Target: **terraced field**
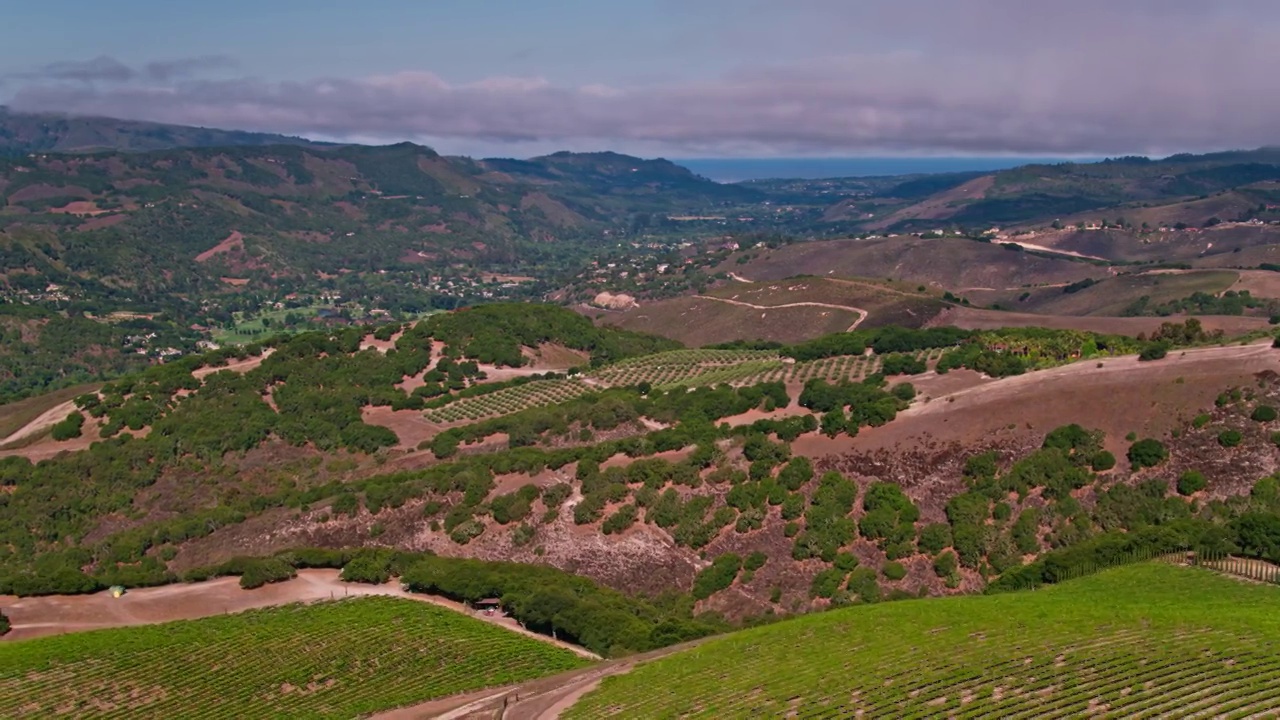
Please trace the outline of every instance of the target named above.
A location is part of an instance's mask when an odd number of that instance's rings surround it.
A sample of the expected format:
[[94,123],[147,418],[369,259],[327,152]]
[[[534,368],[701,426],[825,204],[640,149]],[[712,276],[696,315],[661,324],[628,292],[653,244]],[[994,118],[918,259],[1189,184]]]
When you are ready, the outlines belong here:
[[361,598],[309,605],[295,605],[198,620],[80,633],[0,644],[0,718],[150,718],[349,717],[462,692],[527,680],[586,665],[573,653],[457,613],[416,601],[391,598]]
[[601,385],[614,386],[627,386],[647,382],[655,388],[664,389],[681,386],[710,385],[744,379],[774,369],[783,370],[783,361],[777,352],[765,350],[726,350],[697,349],[670,351],[624,361],[599,369],[589,376]]
[[1205,570],[1149,563],[1117,569],[1038,591],[1004,595],[901,602],[822,613],[729,635],[607,679],[566,713],[571,718],[901,717],[1032,718],[1081,716],[1114,717],[1244,718],[1275,715],[1280,697],[1280,587],[1239,582]]
[[591,387],[582,381],[574,379],[536,380],[523,385],[505,388],[489,394],[460,399],[440,408],[425,412],[425,418],[433,422],[446,423],[460,421],[473,421],[489,417],[509,414],[530,408],[563,402],[591,391]]

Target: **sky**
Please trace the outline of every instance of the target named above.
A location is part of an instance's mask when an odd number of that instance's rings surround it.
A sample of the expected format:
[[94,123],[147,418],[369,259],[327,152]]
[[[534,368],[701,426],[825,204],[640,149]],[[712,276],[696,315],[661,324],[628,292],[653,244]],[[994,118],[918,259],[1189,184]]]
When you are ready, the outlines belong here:
[[1165,154],[1280,144],[1280,4],[1270,0],[590,0],[272,0],[207,2],[43,0],[39,3],[10,1],[0,28],[0,102],[16,110],[50,111],[283,133],[352,142],[421,142],[449,154],[526,156],[557,150],[609,150],[670,157],[797,157]]

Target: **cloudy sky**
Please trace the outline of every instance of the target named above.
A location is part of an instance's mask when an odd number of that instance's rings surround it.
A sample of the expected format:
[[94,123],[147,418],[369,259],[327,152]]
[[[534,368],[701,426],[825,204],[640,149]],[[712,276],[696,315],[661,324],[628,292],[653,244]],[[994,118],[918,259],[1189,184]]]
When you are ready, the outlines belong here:
[[12,4],[0,29],[0,102],[21,110],[51,110],[369,142],[415,140],[449,153],[525,155],[557,149],[610,149],[672,157],[1169,153],[1280,144],[1280,4],[1271,0],[489,0],[222,0],[218,2],[42,0]]

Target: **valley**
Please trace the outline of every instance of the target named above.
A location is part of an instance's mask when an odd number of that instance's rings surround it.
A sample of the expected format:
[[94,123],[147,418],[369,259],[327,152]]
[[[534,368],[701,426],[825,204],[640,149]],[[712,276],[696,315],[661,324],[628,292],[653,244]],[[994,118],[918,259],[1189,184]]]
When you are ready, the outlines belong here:
[[[201,670],[201,698],[239,693],[227,707],[308,716],[568,717],[780,714],[856,708],[874,714],[1140,712],[1184,701],[1206,713],[1259,710],[1270,698],[1225,661],[1213,664],[1223,690],[1178,686],[1197,642],[1248,669],[1266,665],[1244,648],[1274,639],[1210,612],[1214,603],[1271,601],[1268,590],[1221,576],[1243,562],[1247,579],[1273,581],[1280,549],[1280,249],[1270,195],[1280,175],[1274,151],[1034,167],[950,176],[713,183],[671,162],[606,153],[555,153],[527,160],[455,158],[409,143],[380,147],[203,136],[164,128],[68,123],[0,161],[0,605],[13,669],[0,674],[0,714],[171,715],[191,667],[164,638],[188,637]],[[107,648],[137,643],[155,664],[102,679]],[[1193,593],[1208,598],[1191,629],[1145,637]],[[236,658],[229,648],[271,635],[287,661],[273,668]],[[841,685],[818,683],[815,654],[842,659]],[[990,662],[971,672],[936,659],[933,645]],[[1077,619],[1071,629],[1046,635],[1037,619],[1050,611]],[[465,617],[475,602],[504,610],[494,621]],[[758,657],[714,681],[727,656]],[[1133,666],[1137,656],[1159,657],[1168,673]],[[1085,667],[1086,649],[1105,650],[1106,668]],[[1110,610],[1093,607],[1097,595],[1125,598]]]

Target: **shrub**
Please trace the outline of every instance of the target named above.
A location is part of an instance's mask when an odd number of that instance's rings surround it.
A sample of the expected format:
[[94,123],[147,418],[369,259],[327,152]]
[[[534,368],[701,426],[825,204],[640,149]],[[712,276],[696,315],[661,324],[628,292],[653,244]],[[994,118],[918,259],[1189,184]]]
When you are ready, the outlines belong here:
[[1102,450],[1095,454],[1091,460],[1091,467],[1096,472],[1101,472],[1112,469],[1116,463],[1116,459],[1112,453],[1106,450]]
[[938,555],[933,562],[933,567],[936,574],[940,577],[949,577],[955,574],[958,568],[958,564],[956,554],[949,550]]
[[859,565],[859,561],[857,557],[851,553],[847,552],[839,552],[836,556],[833,562],[834,566],[838,569],[845,572],[851,571]]
[[1168,458],[1168,451],[1162,443],[1155,439],[1147,438],[1133,443],[1128,450],[1127,457],[1135,469],[1154,467]]
[[8,633],[11,627],[10,622],[7,616],[2,612],[0,612],[0,637]]
[[692,595],[699,600],[706,599],[715,593],[732,585],[742,567],[742,558],[735,553],[725,553],[716,558],[711,565],[699,572],[694,581]]
[[1228,429],[1220,432],[1217,439],[1220,445],[1227,448],[1235,447],[1241,444],[1243,436],[1239,431],[1232,429]]
[[863,603],[874,603],[879,601],[881,596],[880,589],[876,581],[876,572],[869,568],[858,568],[851,572],[846,588],[849,592],[857,597]]
[[1184,496],[1189,496],[1203,489],[1207,486],[1207,481],[1205,477],[1201,472],[1194,470],[1188,470],[1181,475],[1177,482],[1177,489],[1178,493]]
[[837,568],[829,568],[818,573],[811,582],[810,593],[810,598],[831,598],[837,593],[846,576],[846,572]]
[[904,565],[898,562],[888,562],[882,567],[882,572],[885,577],[892,581],[900,580],[906,577],[907,571]]
[[1207,413],[1203,413],[1198,415],[1193,419],[1192,424],[1194,428],[1199,429],[1208,424],[1211,420],[1211,416]]
[[1276,408],[1264,405],[1260,405],[1255,409],[1251,415],[1251,420],[1258,422],[1270,422],[1276,420],[1278,414]]
[[387,582],[390,577],[390,558],[370,554],[359,556],[354,558],[343,567],[341,575],[341,581],[374,584],[381,584]]
[[55,441],[62,441],[77,438],[81,436],[82,432],[82,427],[86,417],[81,412],[73,412],[67,418],[53,426],[52,431],[52,436]]
[[252,589],[260,587],[266,584],[284,581],[296,577],[296,571],[292,566],[277,558],[270,558],[259,560],[255,560],[247,564],[240,578],[239,585],[245,589]]
[[1162,344],[1152,344],[1144,348],[1140,353],[1138,359],[1140,361],[1152,361],[1162,359],[1167,356],[1168,348]]
[[755,551],[748,556],[744,562],[745,569],[749,571],[754,571],[759,569],[767,563],[769,557],[763,552],[759,551]]
[[918,545],[921,551],[932,555],[940,552],[951,544],[952,538],[950,526],[944,523],[932,523],[922,527],[919,534]]

